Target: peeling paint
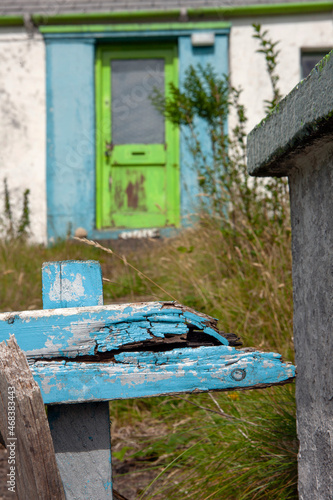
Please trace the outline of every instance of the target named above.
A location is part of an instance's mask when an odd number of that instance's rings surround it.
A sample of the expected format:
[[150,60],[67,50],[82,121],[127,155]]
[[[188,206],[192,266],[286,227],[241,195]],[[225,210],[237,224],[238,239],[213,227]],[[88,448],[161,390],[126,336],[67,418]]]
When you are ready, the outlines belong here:
[[[150,341],[155,342],[174,336],[175,341],[185,341],[191,327],[207,334],[206,339],[215,339],[222,344],[227,344],[228,340],[224,337],[222,333],[206,324],[216,325],[217,321],[208,316],[202,315],[180,305],[160,302],[129,304],[59,309],[5,313],[0,314],[0,341],[9,338],[9,334],[15,334],[18,343],[29,357],[51,358],[63,356],[73,357],[87,355],[93,355],[96,348],[98,353],[116,349],[138,342]],[[8,323],[11,318],[16,320],[12,323]],[[158,321],[161,315],[162,321]]]
[[[231,390],[265,386],[290,381],[295,375],[295,367],[288,363],[284,363],[272,353],[246,352],[229,347],[217,346],[215,347],[200,347],[196,349],[188,348],[156,353],[148,352],[121,353],[115,356],[115,361],[107,363],[48,362],[36,361],[32,367],[34,377],[42,388],[45,403],[105,400],[152,396],[162,394],[212,390]],[[236,370],[244,370],[247,374],[242,380],[235,380],[232,375],[235,371],[234,365],[228,365],[229,359],[224,356],[231,352],[235,358],[240,358]],[[82,391],[84,386],[84,396]]]
[[48,262],[43,264],[42,275],[43,273],[43,303],[44,309],[55,308],[61,308],[75,306],[103,305],[103,294],[101,270],[98,262],[94,261],[63,261],[61,262]]
[[[265,353],[249,349],[236,349],[240,339],[235,335],[218,331],[216,319],[174,302],[154,302],[146,303],[52,309],[0,314],[0,342],[14,333],[19,346],[25,351],[35,379],[39,383],[45,404],[95,401],[196,391],[241,389],[265,386],[289,381],[295,374],[295,367],[282,361],[278,353]],[[43,304],[66,303],[76,297],[74,303],[81,303],[81,296],[91,303],[96,304],[102,282],[99,264],[92,261],[86,262],[45,263],[43,267]]]
[[75,280],[71,281],[67,279],[60,279],[60,273],[58,273],[56,279],[50,289],[49,296],[52,301],[65,301],[70,302],[76,300],[85,295],[85,291],[84,287],[82,283],[82,276],[79,274],[76,275]]

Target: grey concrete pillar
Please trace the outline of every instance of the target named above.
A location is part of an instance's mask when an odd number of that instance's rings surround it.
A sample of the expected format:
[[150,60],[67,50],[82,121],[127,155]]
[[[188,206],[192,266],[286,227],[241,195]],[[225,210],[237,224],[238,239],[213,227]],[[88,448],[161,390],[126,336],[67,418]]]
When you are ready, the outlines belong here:
[[248,135],[248,169],[250,174],[256,176],[288,176],[290,189],[292,237],[294,317],[294,339],[297,370],[296,385],[297,425],[300,444],[298,461],[299,473],[299,499],[304,500],[333,500],[333,494],[333,53],[319,63],[308,78],[299,83],[268,117]]

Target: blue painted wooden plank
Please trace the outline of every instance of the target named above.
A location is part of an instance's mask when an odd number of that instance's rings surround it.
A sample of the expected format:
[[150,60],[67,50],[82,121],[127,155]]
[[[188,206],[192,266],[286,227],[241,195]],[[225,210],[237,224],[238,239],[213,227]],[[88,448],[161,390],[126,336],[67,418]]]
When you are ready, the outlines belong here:
[[100,363],[37,361],[30,365],[35,379],[39,383],[45,402],[52,403],[63,401],[70,402],[104,400],[152,396],[163,394],[215,390],[231,390],[258,387],[290,381],[295,375],[295,367],[289,363],[282,363],[280,354],[244,350],[238,350],[232,347],[222,346],[206,347],[175,349],[170,351],[154,353],[150,352],[121,353],[114,356],[114,360]]
[[[0,341],[8,339],[10,334],[14,334],[21,349],[25,351],[28,358],[75,357],[85,355],[92,355],[96,352],[103,352],[107,349],[116,349],[134,342],[140,342],[154,337],[154,334],[149,334],[149,330],[140,326],[149,323],[151,328],[155,328],[156,336],[172,334],[181,336],[185,333],[184,320],[187,326],[193,326],[214,337],[222,344],[227,345],[229,341],[220,334],[216,326],[217,320],[190,310],[178,304],[172,305],[159,302],[151,303],[127,304],[103,306],[61,309],[4,313],[0,314]],[[177,326],[169,326],[165,321],[166,316],[170,318],[170,322]],[[157,318],[155,322],[148,322],[149,317]],[[181,315],[179,324],[173,321]],[[163,322],[159,323],[158,319],[161,314]],[[164,332],[162,325],[167,325]]]
[[101,268],[99,262],[95,261],[63,261],[61,262],[48,262],[44,263],[42,268],[43,298],[43,309],[78,307],[90,306],[103,304],[103,289]]
[[[112,499],[111,442],[110,432],[109,403],[104,401],[99,401],[95,403],[63,404],[56,404],[48,407],[48,418],[58,465],[65,491],[67,500],[74,500],[80,498],[97,498],[101,500]],[[100,265],[97,261],[64,261],[44,264],[42,273],[43,281],[43,306],[56,308],[72,306],[94,306],[103,304],[102,275]]]
[[165,335],[184,335],[188,333],[189,329],[184,323],[151,323],[150,330],[149,330],[154,336],[165,337]]

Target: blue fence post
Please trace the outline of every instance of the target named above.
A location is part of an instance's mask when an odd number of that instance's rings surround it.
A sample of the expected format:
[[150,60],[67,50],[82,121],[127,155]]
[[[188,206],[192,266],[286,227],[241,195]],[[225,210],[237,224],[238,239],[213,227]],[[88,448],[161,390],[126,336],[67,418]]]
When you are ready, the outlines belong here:
[[[111,445],[110,434],[109,403],[105,402],[89,403],[48,405],[48,417],[55,450],[58,467],[62,478],[67,499],[112,499]],[[99,263],[95,261],[65,261],[44,263],[42,271],[43,285],[43,308],[47,309],[103,305],[103,294],[101,269]]]

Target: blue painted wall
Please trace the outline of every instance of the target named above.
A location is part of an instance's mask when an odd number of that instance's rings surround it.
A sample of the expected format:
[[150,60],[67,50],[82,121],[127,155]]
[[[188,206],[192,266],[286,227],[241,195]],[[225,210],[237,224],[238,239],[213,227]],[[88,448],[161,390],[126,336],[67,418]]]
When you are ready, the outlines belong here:
[[[96,238],[101,237],[108,238],[117,237],[120,231],[95,231],[95,214],[96,210],[95,193],[95,89],[94,84],[95,42],[101,38],[101,33],[80,36],[71,34],[64,37],[60,34],[46,36],[47,89],[47,196],[48,240],[52,242],[59,238],[65,238],[69,232],[74,232],[77,227],[84,227],[88,232],[88,236]],[[191,33],[169,33],[169,40],[178,41],[180,87],[184,81],[186,69],[191,65],[210,63],[220,75],[228,72],[228,35],[225,31],[220,34],[216,34],[214,47],[191,47]],[[185,130],[181,130],[180,147],[181,216],[183,225],[188,225],[192,222],[188,215],[195,213],[198,196],[197,175],[193,166],[193,159],[186,145]],[[154,43],[159,43],[158,33],[140,33],[140,41],[155,36]],[[120,32],[117,39],[103,38],[103,43],[111,41],[119,42]],[[164,42],[167,35],[163,32],[160,37]],[[166,227],[166,234],[171,231]]]
[[47,82],[47,199],[48,239],[64,238],[71,228],[84,227],[91,231],[94,227],[95,209],[95,107],[94,84],[94,45],[90,40],[74,41],[51,40],[46,42]]
[[[204,65],[211,64],[218,75],[228,74],[228,37],[225,35],[215,35],[215,45],[211,47],[192,47],[190,36],[183,36],[179,38],[179,83],[181,89],[185,78],[186,72],[190,65],[196,66],[199,64]],[[199,192],[197,178],[197,174],[193,160],[193,157],[188,148],[186,138],[189,133],[187,129],[183,127],[181,131],[180,144],[181,185],[181,208],[182,224],[186,226],[191,224],[192,220],[191,214],[196,214],[199,199],[197,195]],[[209,149],[209,141],[206,139],[205,126],[202,120],[196,122],[197,128],[200,132],[198,136],[203,146]]]

